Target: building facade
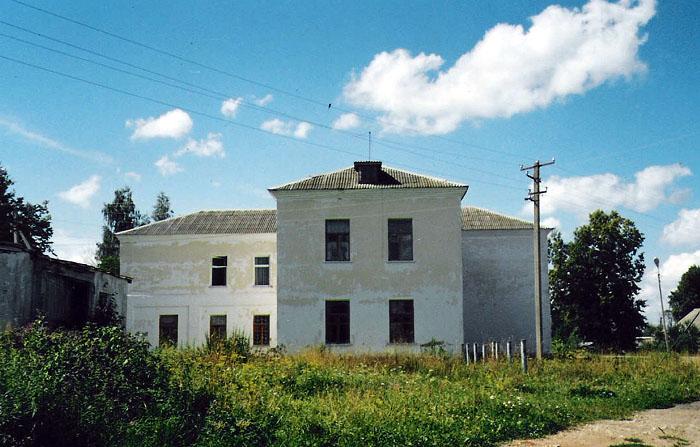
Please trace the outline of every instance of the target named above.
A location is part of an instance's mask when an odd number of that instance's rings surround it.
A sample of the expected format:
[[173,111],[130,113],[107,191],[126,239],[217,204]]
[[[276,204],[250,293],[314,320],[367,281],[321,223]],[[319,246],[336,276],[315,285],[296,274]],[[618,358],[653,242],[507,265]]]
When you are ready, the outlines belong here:
[[[127,329],[146,334],[151,343],[201,344],[208,336],[228,334],[237,329],[246,333],[257,347],[282,346],[291,351],[323,344],[336,351],[373,352],[401,350],[416,351],[424,344],[439,343],[447,350],[457,350],[462,343],[525,338],[534,340],[532,226],[528,222],[471,207],[460,207],[468,186],[384,166],[379,162],[357,162],[354,166],[269,189],[277,202],[276,210],[205,211],[173,218],[120,233],[122,272],[133,279],[128,298]],[[549,345],[549,317],[548,294],[544,294],[545,346]],[[543,272],[546,285],[546,257]]]

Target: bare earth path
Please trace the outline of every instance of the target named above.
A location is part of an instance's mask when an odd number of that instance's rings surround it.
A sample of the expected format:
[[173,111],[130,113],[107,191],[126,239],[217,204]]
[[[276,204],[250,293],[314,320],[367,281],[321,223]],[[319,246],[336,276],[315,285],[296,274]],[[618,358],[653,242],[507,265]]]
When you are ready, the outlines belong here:
[[683,404],[667,409],[658,409],[643,411],[635,414],[625,420],[604,420],[591,423],[555,434],[545,438],[530,440],[519,440],[506,445],[505,447],[606,447],[614,445],[623,446],[648,446],[663,447],[700,446],[700,401],[687,404]]

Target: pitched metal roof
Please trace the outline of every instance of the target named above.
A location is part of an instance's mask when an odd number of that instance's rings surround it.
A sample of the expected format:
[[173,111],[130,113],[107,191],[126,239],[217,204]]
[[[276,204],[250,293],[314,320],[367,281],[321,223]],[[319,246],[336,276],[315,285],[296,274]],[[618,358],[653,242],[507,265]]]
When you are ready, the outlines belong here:
[[532,229],[533,225],[531,222],[497,213],[489,210],[475,207],[462,207],[462,230],[495,230],[518,229]]
[[173,235],[196,234],[235,234],[258,233],[276,233],[276,209],[258,209],[256,210],[229,210],[201,211],[156,222],[118,233],[118,235]]
[[334,190],[357,189],[386,189],[409,188],[465,188],[467,185],[394,168],[382,166],[377,183],[372,184],[360,183],[358,173],[354,166],[328,173],[317,175],[301,180],[270,188],[269,191],[308,190]]

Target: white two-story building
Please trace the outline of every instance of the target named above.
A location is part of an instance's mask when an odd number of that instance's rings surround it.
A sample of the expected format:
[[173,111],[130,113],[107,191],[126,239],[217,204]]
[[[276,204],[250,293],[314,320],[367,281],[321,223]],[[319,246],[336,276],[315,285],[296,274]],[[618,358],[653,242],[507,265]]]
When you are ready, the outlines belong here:
[[[283,346],[292,351],[315,345],[327,345],[338,351],[371,352],[391,350],[418,350],[421,344],[437,340],[453,351],[463,343],[528,339],[534,347],[533,252],[532,224],[479,208],[461,206],[468,186],[384,166],[379,162],[357,162],[351,167],[269,189],[277,202],[276,210],[199,211],[119,233],[122,273],[134,279],[128,293],[126,322],[129,331],[146,333],[151,343],[201,344],[209,336],[221,336],[237,330],[247,333],[255,346]],[[542,258],[544,348],[551,343],[546,254]],[[542,230],[544,254],[547,230]]]

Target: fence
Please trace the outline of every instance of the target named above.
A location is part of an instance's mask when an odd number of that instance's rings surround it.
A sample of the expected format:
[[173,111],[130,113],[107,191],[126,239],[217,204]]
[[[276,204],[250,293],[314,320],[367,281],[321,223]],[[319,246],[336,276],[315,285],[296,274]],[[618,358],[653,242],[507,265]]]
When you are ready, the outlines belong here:
[[[501,355],[502,351],[501,344],[495,340],[488,343],[474,343],[470,344],[468,343],[462,344],[462,356],[466,364],[491,361],[499,361],[502,357]],[[518,356],[520,360],[521,367],[524,372],[527,372],[528,365],[526,340],[522,339],[519,343],[519,351]],[[510,340],[505,343],[505,360],[509,363],[513,362],[515,357],[513,349],[513,344]],[[479,350],[481,354],[479,357]]]

